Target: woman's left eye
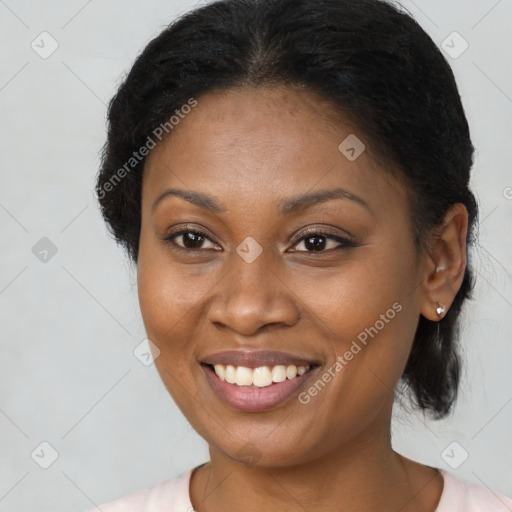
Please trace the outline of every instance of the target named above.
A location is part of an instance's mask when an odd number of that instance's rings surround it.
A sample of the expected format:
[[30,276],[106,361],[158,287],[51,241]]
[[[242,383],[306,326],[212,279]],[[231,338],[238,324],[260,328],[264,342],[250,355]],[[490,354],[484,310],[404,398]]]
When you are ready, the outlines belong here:
[[336,249],[344,247],[353,247],[356,245],[349,240],[333,234],[320,231],[317,231],[306,234],[308,235],[302,237],[294,247],[299,247],[302,243],[306,251],[301,250],[297,252],[325,252],[330,249]]

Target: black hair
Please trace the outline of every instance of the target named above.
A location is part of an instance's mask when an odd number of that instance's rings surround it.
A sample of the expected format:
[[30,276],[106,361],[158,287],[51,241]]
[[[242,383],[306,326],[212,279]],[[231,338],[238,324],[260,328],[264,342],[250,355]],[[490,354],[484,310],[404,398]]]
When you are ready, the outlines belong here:
[[[410,189],[412,230],[416,243],[421,245],[430,229],[440,224],[451,204],[463,203],[469,213],[468,246],[473,242],[478,209],[469,181],[474,151],[466,118],[451,68],[436,45],[415,20],[400,7],[383,0],[219,0],[190,11],[166,27],[140,54],[108,106],[108,136],[103,152],[96,190],[102,213],[113,235],[136,264],[141,224],[141,193],[145,158],[138,153],[162,125],[169,134],[172,127],[171,116],[179,114],[184,106],[209,91],[248,86],[298,85],[329,100],[335,109],[356,124],[376,161],[387,163],[388,170],[400,173]],[[416,405],[437,419],[451,412],[457,396],[461,368],[457,345],[459,328],[457,320],[463,303],[474,287],[469,258],[462,284],[449,311],[441,321],[433,322],[420,315],[413,345],[401,382],[406,384]]]

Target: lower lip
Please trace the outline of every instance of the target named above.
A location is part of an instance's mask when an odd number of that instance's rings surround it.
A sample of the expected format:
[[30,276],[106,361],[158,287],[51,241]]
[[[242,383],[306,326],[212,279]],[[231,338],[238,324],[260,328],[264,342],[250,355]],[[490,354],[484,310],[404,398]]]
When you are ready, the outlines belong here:
[[222,381],[209,366],[201,365],[202,369],[211,388],[225,403],[238,410],[246,412],[261,412],[275,408],[287,401],[311,376],[317,368],[308,371],[303,375],[264,387],[250,386],[240,386]]

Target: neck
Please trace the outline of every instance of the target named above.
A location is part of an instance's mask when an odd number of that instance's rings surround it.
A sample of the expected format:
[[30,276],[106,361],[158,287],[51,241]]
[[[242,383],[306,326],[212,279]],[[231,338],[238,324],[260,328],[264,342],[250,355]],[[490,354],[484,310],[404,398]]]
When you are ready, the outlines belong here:
[[210,448],[211,461],[196,472],[191,484],[192,505],[199,512],[224,512],[228,509],[233,510],[277,512],[303,510],[320,510],[327,512],[350,510],[389,512],[434,512],[443,487],[442,476],[430,468],[414,462],[394,452],[390,444],[389,426],[378,434],[372,430],[360,434],[357,438],[317,458],[285,467],[250,467],[233,460],[214,448]]

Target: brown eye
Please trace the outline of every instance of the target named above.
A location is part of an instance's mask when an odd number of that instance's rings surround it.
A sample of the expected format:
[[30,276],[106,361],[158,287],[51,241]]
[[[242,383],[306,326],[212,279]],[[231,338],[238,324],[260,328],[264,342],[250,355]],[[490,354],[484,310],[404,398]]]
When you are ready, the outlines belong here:
[[346,239],[331,233],[316,230],[309,233],[301,238],[297,244],[293,247],[299,247],[303,243],[305,250],[300,250],[296,252],[327,252],[345,247],[354,247],[356,244]]
[[[183,230],[173,233],[164,239],[168,243],[173,244],[182,249],[188,250],[192,250],[205,249],[204,245],[207,240],[212,244],[212,247],[205,247],[209,249],[214,248],[213,244],[206,234],[200,231],[193,230],[187,229],[183,229]],[[175,241],[176,240],[181,240],[181,244]]]

